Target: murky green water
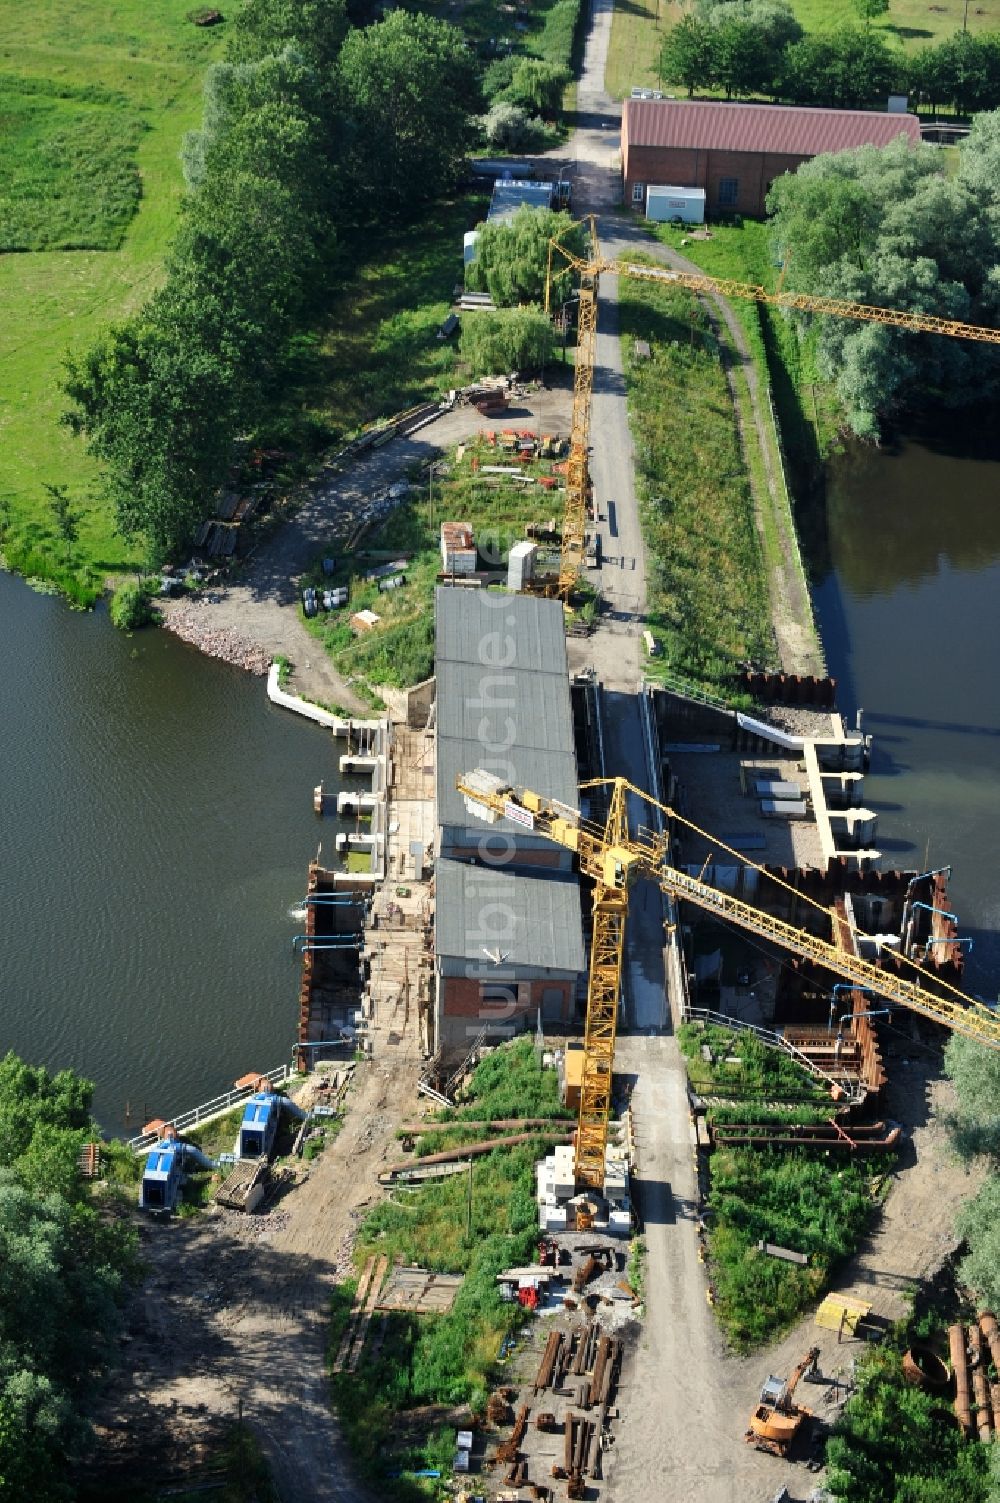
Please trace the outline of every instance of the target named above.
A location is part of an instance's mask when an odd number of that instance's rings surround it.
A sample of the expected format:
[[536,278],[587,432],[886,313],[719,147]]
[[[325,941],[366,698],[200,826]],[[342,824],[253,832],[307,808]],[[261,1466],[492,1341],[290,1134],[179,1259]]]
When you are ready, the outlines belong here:
[[333,861],[334,822],[316,822],[311,791],[320,779],[337,784],[336,746],[325,732],[267,704],[263,681],[207,659],[162,631],[146,631],[128,639],[111,628],[103,611],[82,615],[0,573],[0,640],[4,652],[0,690],[0,1047],[54,1068],[70,1065],[97,1081],[96,1112],[107,1130],[137,1129],[148,1115],[180,1111],[216,1094],[249,1069],[268,1069],[289,1059],[296,1026],[298,969],[290,945],[297,928],[288,911],[304,895],[306,868],[321,838]]
[[865,727],[876,737],[872,771],[866,783],[866,803],[880,812],[878,845],[885,851],[884,865],[922,869],[953,863],[951,896],[962,934],[973,938],[967,984],[992,1001],[1000,991],[1000,465],[1000,444],[983,435],[956,434],[957,453],[946,441],[905,441],[891,451],[852,447],[831,466],[827,507],[829,567],[815,592],[829,667],[839,681],[841,707],[850,713],[863,706]]

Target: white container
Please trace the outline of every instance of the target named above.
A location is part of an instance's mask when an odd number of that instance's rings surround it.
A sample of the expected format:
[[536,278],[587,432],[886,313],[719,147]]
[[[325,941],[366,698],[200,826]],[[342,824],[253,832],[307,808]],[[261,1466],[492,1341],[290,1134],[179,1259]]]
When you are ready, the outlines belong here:
[[519,592],[534,578],[535,559],[539,546],[533,541],[520,541],[512,547],[509,554],[507,588],[514,592]]
[[703,188],[650,185],[647,190],[646,219],[661,222],[679,219],[686,223],[704,224],[706,196]]

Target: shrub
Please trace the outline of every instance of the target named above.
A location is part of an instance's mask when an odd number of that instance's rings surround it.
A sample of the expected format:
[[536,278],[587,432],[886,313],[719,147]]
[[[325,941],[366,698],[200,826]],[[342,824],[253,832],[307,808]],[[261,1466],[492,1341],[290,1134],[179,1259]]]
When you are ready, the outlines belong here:
[[113,624],[120,630],[131,631],[149,623],[153,619],[148,588],[138,582],[129,581],[119,586],[113,595],[110,606],[110,616]]
[[539,117],[531,118],[525,109],[518,104],[499,100],[482,119],[481,123],[485,141],[489,146],[499,150],[517,151],[532,149],[544,138],[545,124]]

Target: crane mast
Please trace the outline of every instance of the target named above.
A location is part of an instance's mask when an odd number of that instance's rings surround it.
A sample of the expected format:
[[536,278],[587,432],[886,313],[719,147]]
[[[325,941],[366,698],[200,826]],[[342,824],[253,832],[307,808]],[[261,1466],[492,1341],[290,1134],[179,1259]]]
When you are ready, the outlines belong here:
[[987,1047],[1000,1050],[1000,1015],[984,1004],[957,994],[939,995],[895,974],[678,869],[670,863],[670,835],[643,828],[630,832],[627,801],[630,795],[661,811],[667,822],[674,812],[622,777],[597,781],[610,789],[609,815],[603,827],[582,817],[579,811],[531,790],[514,788],[479,768],[457,780],[471,812],[490,822],[513,815],[517,822],[576,855],[581,873],[594,881],[593,928],[576,1164],[577,1184],[598,1190],[603,1185],[607,1131],[611,1110],[611,1085],[629,889],[639,877],[651,880],[674,899],[685,900],[804,959],[815,961],[850,982]]

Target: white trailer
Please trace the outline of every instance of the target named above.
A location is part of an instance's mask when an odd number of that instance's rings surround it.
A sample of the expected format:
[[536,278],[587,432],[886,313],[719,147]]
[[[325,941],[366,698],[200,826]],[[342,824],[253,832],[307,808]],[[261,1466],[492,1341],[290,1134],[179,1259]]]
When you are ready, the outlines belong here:
[[686,223],[699,224],[704,223],[705,215],[706,194],[704,188],[651,185],[647,188],[646,219],[662,222],[678,219]]

